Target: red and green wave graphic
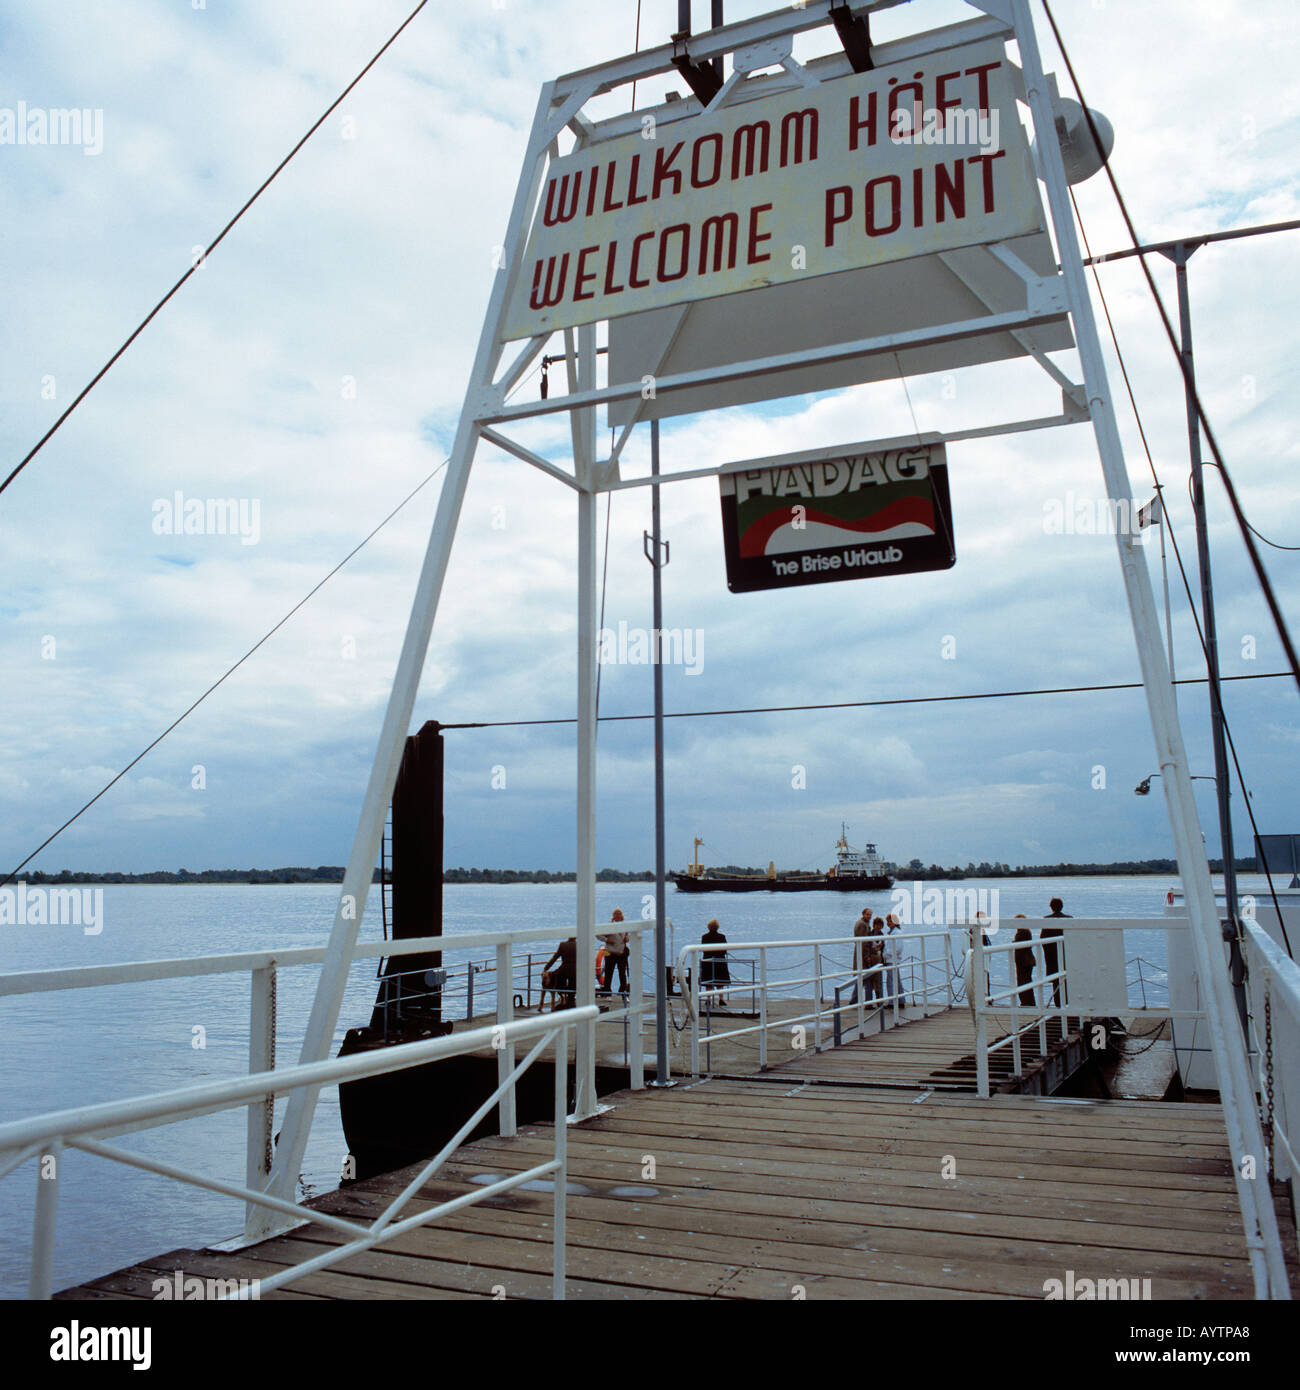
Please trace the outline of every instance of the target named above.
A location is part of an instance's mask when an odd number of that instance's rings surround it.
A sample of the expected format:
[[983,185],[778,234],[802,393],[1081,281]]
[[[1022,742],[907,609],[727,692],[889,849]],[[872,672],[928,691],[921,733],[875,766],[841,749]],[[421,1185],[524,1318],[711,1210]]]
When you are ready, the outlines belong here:
[[[855,535],[869,537],[905,524],[919,524],[934,532],[936,527],[932,498],[927,489],[924,495],[910,494],[897,498],[867,517],[853,518],[832,515],[813,506],[795,503],[779,506],[767,511],[742,530],[739,540],[740,555],[745,559],[765,556],[768,542],[781,527],[791,524],[795,518],[797,505],[803,505],[802,519],[808,523],[817,523]],[[846,542],[852,538],[846,533]]]

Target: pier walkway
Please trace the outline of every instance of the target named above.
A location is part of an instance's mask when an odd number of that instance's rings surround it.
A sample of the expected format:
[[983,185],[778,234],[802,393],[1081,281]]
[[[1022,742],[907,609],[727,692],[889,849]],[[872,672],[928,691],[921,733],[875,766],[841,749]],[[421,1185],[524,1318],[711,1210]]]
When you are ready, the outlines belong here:
[[[1218,1105],[973,1096],[931,1080],[973,1046],[970,1014],[954,1009],[836,1049],[789,1059],[759,1076],[725,1076],[603,1098],[612,1108],[568,1130],[567,1293],[595,1299],[992,1298],[1042,1299],[1067,1280],[1123,1280],[1104,1296],[1167,1299],[1250,1299],[1252,1283],[1221,1111]],[[549,1178],[468,1205],[266,1296],[299,1299],[551,1298],[553,1198]],[[155,1281],[183,1274],[223,1280],[265,1279],[347,1240],[327,1227],[306,1226],[233,1253],[179,1249],[57,1295],[65,1299],[151,1298]],[[409,1210],[417,1213],[538,1165],[553,1151],[553,1126],[532,1123],[510,1138],[492,1137],[464,1145],[419,1192]],[[352,1185],[308,1205],[358,1222],[373,1219],[420,1171],[416,1166]],[[1296,1275],[1294,1225],[1285,1222],[1286,1258]]]

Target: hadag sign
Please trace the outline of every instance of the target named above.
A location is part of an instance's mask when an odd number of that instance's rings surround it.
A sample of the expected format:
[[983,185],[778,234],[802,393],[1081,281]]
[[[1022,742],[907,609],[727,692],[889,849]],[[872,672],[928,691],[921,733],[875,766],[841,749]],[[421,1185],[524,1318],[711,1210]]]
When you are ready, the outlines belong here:
[[950,568],[956,562],[944,445],[922,444],[847,455],[833,455],[719,475],[728,588],[740,592]]
[[650,117],[642,133],[618,137],[551,161],[506,318],[506,340],[618,316],[1040,231],[1041,207],[1003,45],[988,42],[937,52],[901,63],[656,126]]

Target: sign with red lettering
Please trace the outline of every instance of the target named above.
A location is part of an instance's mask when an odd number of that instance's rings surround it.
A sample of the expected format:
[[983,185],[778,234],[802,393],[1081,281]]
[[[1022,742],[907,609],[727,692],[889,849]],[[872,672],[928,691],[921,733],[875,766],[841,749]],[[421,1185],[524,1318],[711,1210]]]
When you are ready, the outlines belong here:
[[937,443],[878,449],[872,452],[794,456],[783,465],[720,474],[723,529],[728,588],[740,592],[950,568],[956,561],[944,446]]
[[550,161],[508,311],[504,336],[510,340],[588,322],[1032,233],[1043,228],[1040,198],[1014,96],[1009,63],[1001,43],[989,42],[929,54],[903,63],[657,125],[648,115],[641,133],[616,137]]

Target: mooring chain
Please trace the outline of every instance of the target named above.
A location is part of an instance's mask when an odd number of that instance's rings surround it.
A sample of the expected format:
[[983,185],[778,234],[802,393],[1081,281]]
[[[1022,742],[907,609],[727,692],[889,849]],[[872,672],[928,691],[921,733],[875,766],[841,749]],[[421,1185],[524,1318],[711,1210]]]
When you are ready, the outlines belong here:
[[[270,1017],[269,1054],[269,1070],[274,1070],[276,1066],[277,1026],[278,1011],[277,1002],[278,974],[273,963],[270,970],[269,1011]],[[275,1096],[270,1095],[270,1113],[268,1122],[264,1124],[264,1171],[269,1174],[273,1168],[274,1154],[273,1134],[274,1130],[274,1108]]]

